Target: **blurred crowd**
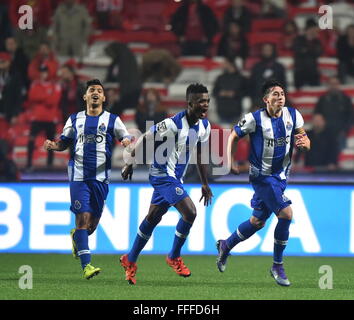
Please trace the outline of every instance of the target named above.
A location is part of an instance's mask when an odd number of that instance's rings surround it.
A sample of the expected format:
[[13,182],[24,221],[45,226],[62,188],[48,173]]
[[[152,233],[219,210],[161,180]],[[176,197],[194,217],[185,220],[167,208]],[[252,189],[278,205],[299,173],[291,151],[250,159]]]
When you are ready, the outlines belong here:
[[[33,155],[37,147],[36,138],[43,132],[48,139],[54,139],[69,115],[84,108],[82,97],[86,78],[80,72],[93,35],[99,32],[144,30],[144,26],[153,30],[153,22],[163,24],[164,31],[175,35],[177,51],[158,46],[144,53],[139,61],[128,44],[116,38],[104,48],[105,55],[111,59],[103,82],[118,84],[119,90],[107,90],[107,108],[112,112],[122,115],[126,109],[134,109],[136,127],[145,132],[145,121],[159,121],[169,115],[168,107],[164,105],[159,91],[155,89],[144,89],[144,84],[151,82],[168,86],[180,75],[183,68],[178,59],[183,56],[223,57],[223,71],[215,80],[209,90],[215,102],[217,118],[215,125],[226,124],[230,127],[245,113],[244,100],[248,97],[251,103],[247,111],[252,111],[264,105],[259,93],[262,83],[269,78],[275,78],[289,88],[285,66],[277,58],[284,56],[293,58],[293,89],[299,91],[305,87],[327,86],[326,92],[320,96],[314,108],[309,136],[313,142],[311,152],[305,155],[297,153],[295,163],[322,170],[338,170],[338,155],[345,147],[346,138],[353,125],[353,105],[351,97],[343,91],[343,86],[354,86],[354,0],[329,2],[310,0],[259,0],[255,1],[229,0],[165,0],[161,20],[139,18],[136,7],[162,4],[158,0],[0,0],[0,179],[9,181],[19,179],[19,174],[13,154],[15,140],[13,128],[24,123],[30,125],[26,145],[26,171],[34,170]],[[301,27],[289,12],[297,8],[317,8],[323,4],[330,4],[335,10],[333,29],[319,29],[318,16],[309,15]],[[318,61],[319,57],[329,57],[338,59],[338,67],[335,73],[325,79],[321,75]],[[24,5],[30,5],[33,11],[33,29],[21,29],[19,25],[19,8]],[[256,40],[255,21],[266,21],[270,22],[259,28],[272,27],[265,38]],[[54,154],[48,151],[47,168],[53,168]]]

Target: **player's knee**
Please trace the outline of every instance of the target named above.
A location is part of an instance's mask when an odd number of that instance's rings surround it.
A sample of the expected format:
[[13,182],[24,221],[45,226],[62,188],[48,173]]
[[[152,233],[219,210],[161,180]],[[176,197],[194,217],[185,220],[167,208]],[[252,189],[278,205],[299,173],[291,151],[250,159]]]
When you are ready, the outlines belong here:
[[250,223],[256,228],[258,229],[262,229],[264,227],[265,223],[265,221],[264,221],[252,216],[250,219]]
[[283,209],[279,212],[278,217],[279,218],[290,220],[292,220],[293,214],[292,210],[290,206],[287,207]]
[[195,206],[193,205],[194,206],[190,206],[187,211],[183,216],[184,220],[185,220],[190,223],[193,223],[197,215],[197,212]]

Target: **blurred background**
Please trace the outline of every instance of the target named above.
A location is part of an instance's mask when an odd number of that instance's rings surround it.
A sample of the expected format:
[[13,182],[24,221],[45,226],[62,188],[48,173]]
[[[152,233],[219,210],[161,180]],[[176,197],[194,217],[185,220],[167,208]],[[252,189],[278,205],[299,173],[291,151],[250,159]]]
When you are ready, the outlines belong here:
[[[354,181],[354,128],[353,113],[354,91],[354,1],[276,0],[245,1],[239,0],[85,0],[0,0],[0,141],[1,151],[0,176],[2,181],[51,180],[66,180],[66,169],[69,151],[54,154],[45,152],[42,146],[45,139],[58,137],[68,116],[84,108],[82,97],[86,79],[98,78],[106,84],[107,110],[119,114],[128,129],[146,131],[145,121],[159,121],[185,108],[185,88],[192,82],[201,82],[208,87],[212,100],[208,118],[215,130],[230,129],[244,113],[263,107],[259,92],[262,81],[271,77],[280,80],[287,88],[287,105],[297,107],[305,119],[305,127],[312,141],[312,150],[307,154],[295,153],[291,180],[336,180]],[[29,4],[33,10],[33,29],[19,29],[19,7]],[[332,29],[319,29],[319,21],[323,14],[319,13],[320,5],[330,4],[333,14]],[[235,160],[239,161],[244,172],[247,172],[248,142],[245,138],[241,143]],[[122,167],[122,147],[118,142],[113,155],[113,169]],[[138,167],[134,180],[147,181],[146,167]],[[238,177],[230,176],[210,177],[215,180],[246,180],[247,173]],[[120,180],[119,169],[113,171],[113,180]],[[220,136],[220,143],[226,145],[226,138]],[[223,152],[211,145],[211,152]],[[188,177],[192,182],[196,177],[192,174]]]

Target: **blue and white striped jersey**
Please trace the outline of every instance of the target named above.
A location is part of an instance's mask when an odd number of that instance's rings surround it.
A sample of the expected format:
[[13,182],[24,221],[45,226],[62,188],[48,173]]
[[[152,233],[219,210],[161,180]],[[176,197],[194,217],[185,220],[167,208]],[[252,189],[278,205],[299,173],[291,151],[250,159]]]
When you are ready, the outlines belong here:
[[278,118],[274,118],[270,117],[265,107],[264,108],[245,115],[234,128],[238,136],[242,137],[249,133],[250,139],[250,153],[249,157],[250,165],[250,174],[251,178],[255,178],[259,176],[274,176],[283,180],[288,178],[291,165],[291,159],[294,142],[294,135],[296,129],[303,127],[304,121],[300,113],[295,109],[291,107],[283,107],[282,116]]
[[60,139],[66,142],[70,142],[73,149],[72,157],[69,162],[68,167],[69,181],[76,181],[97,180],[102,182],[109,183],[111,167],[111,159],[114,142],[114,138],[121,140],[126,137],[130,137],[125,126],[117,115],[104,111],[98,116],[88,116],[84,110],[70,116],[65,125]]
[[[199,142],[202,143],[208,141],[211,129],[209,121],[207,119],[199,120],[194,126],[189,126],[186,116],[187,111],[183,111],[170,118],[168,118],[153,126],[150,131],[155,133],[154,150],[154,162],[150,168],[150,175],[155,177],[164,176],[170,176],[182,181],[188,166],[193,150]],[[163,140],[164,136],[168,139]]]

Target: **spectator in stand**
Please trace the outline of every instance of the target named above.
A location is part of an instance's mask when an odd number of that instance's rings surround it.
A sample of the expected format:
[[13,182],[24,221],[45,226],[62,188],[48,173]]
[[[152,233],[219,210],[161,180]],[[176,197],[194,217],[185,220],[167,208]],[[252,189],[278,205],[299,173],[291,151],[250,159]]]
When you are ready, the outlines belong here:
[[12,36],[12,29],[10,21],[8,17],[8,7],[6,3],[0,3],[0,51],[4,51],[5,49],[5,39],[11,36]]
[[332,171],[337,169],[338,157],[338,150],[337,141],[335,137],[327,127],[326,125],[326,121],[322,114],[314,113],[312,120],[312,129],[306,132],[308,136],[311,141],[311,149],[307,152],[302,152],[298,149],[295,157],[294,162],[298,162],[299,158],[304,154],[304,163],[305,167],[310,167],[318,171]]
[[220,40],[217,53],[218,56],[223,56],[233,60],[237,57],[242,58],[243,64],[246,59],[248,55],[249,51],[247,39],[245,36],[241,27],[237,22],[231,21],[228,25],[228,29],[224,32]]
[[161,98],[159,93],[156,89],[150,88],[143,93],[143,101],[139,106],[135,118],[138,128],[142,133],[146,132],[152,125],[147,126],[146,121],[152,121],[156,124],[167,118],[166,108],[161,104]]
[[97,29],[108,30],[112,29],[114,30],[123,29],[123,14],[124,8],[127,4],[124,3],[124,0],[95,0],[96,4],[95,8]]
[[172,32],[174,32],[178,38],[181,48],[181,54],[193,56],[193,55],[206,56],[209,54],[209,48],[212,44],[213,38],[219,30],[218,20],[209,6],[203,4],[201,0],[187,0],[182,2],[181,6],[177,10],[172,16],[171,20]]
[[21,76],[14,68],[11,72],[11,67],[12,63],[10,54],[6,52],[0,52],[0,113],[3,114],[7,121],[11,123],[15,120],[18,114],[22,111],[22,107],[23,99],[25,92],[25,85]]
[[340,37],[337,42],[337,55],[339,60],[338,71],[339,77],[342,83],[347,84],[354,84],[354,24],[347,26],[345,34]]
[[280,42],[279,49],[281,53],[281,55],[286,55],[288,56],[293,54],[293,47],[295,38],[299,35],[299,30],[295,20],[287,20],[284,24],[282,38]]
[[87,44],[89,36],[91,32],[91,18],[85,6],[73,0],[64,0],[56,9],[53,17],[52,32],[54,48],[58,55],[65,56],[74,57],[81,61],[84,55],[85,47]]
[[225,59],[224,66],[224,72],[216,79],[213,90],[213,94],[216,100],[217,112],[220,120],[225,123],[233,123],[238,121],[242,113],[242,99],[249,93],[247,92],[248,86],[247,79],[241,74],[233,60]]
[[142,87],[141,78],[136,58],[132,51],[128,47],[126,44],[118,42],[111,42],[105,49],[105,53],[113,59],[108,69],[106,78],[106,82],[111,82],[119,84],[119,91],[120,95],[119,100],[112,105],[110,112],[121,115],[124,110],[130,108],[136,110],[138,105]]
[[260,14],[260,18],[281,18],[285,17],[286,13],[285,12],[286,5],[286,1],[282,0],[262,0],[261,3]]
[[28,70],[29,60],[22,48],[19,48],[16,39],[13,37],[8,37],[5,41],[5,45],[6,51],[10,54],[12,63],[11,64],[10,73],[17,73],[22,76],[23,82],[28,89],[28,85],[29,87]]
[[314,113],[322,114],[327,124],[328,129],[330,130],[336,139],[337,143],[339,147],[339,152],[345,147],[346,141],[346,137],[349,130],[353,124],[353,105],[350,97],[343,92],[340,87],[340,80],[334,76],[329,79],[328,84],[328,88],[327,92],[320,97],[316,105]]
[[182,70],[181,66],[168,50],[162,49],[153,49],[143,54],[142,59],[142,78],[144,82],[157,82],[167,84],[169,84],[174,81]]
[[16,139],[10,125],[4,117],[0,114],[0,129],[1,127],[0,134],[0,182],[8,182],[19,181],[19,177],[20,177],[18,169],[13,159],[13,147],[14,149],[13,141]]
[[294,44],[293,48],[294,56],[294,83],[296,88],[300,89],[303,85],[316,86],[320,85],[320,75],[318,67],[318,59],[321,55],[323,50],[320,39],[318,34],[319,30],[318,25],[314,20],[307,20],[305,30],[305,35],[300,35],[294,39]]
[[287,88],[287,84],[285,70],[284,66],[276,60],[277,56],[276,48],[274,44],[268,43],[264,43],[261,47],[261,57],[260,61],[255,64],[251,69],[250,82],[250,89],[252,100],[253,108],[258,108],[263,107],[264,103],[262,99],[261,89],[264,82],[269,79],[275,79],[279,82],[283,84],[284,88]]
[[83,110],[83,100],[82,98],[85,92],[85,86],[80,82],[76,73],[75,66],[68,62],[60,68],[58,73],[59,77],[59,82],[61,89],[61,96],[59,104],[59,109],[61,112],[61,119],[63,123],[68,119],[70,115]]
[[[27,157],[27,170],[32,170],[32,159],[35,146],[35,140],[37,135],[43,131],[46,132],[47,139],[52,140],[54,139],[56,132],[56,125],[59,121],[60,117],[59,105],[61,94],[60,86],[49,79],[49,71],[47,65],[40,66],[40,79],[33,81],[28,94],[27,107],[29,110],[29,114],[31,123],[30,136],[29,134]],[[52,151],[48,151],[47,164],[50,168],[53,164],[54,156]]]
[[244,1],[242,0],[231,0],[230,3],[231,1],[230,7],[227,8],[224,14],[223,21],[223,26],[224,30],[229,30],[229,24],[232,22],[237,22],[245,33],[249,32],[251,28],[252,14],[250,10],[244,5]]
[[48,40],[47,33],[47,29],[39,25],[35,19],[33,22],[33,29],[28,29],[22,30],[17,28],[14,32],[14,36],[19,48],[22,48],[25,54],[30,61],[35,56],[39,48],[40,44]]
[[40,44],[39,48],[37,53],[30,63],[28,70],[28,75],[31,81],[39,79],[41,75],[40,66],[46,65],[48,69],[48,80],[54,80],[57,78],[57,74],[59,66],[59,63],[54,53],[51,49],[49,43],[45,41]]

